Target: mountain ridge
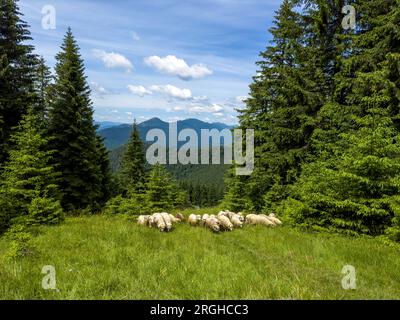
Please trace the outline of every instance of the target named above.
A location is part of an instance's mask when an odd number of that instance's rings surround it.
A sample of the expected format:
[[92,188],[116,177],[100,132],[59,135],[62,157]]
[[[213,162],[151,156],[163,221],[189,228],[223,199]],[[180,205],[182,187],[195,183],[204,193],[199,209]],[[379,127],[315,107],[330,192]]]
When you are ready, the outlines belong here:
[[[114,126],[102,127],[102,123],[98,122],[99,127],[98,132],[100,136],[104,139],[107,149],[112,150],[125,145],[129,140],[132,128],[132,124],[117,124]],[[220,131],[227,129],[231,130],[236,127],[220,123],[213,123],[205,122],[201,120],[193,118],[188,119],[177,121],[178,132],[184,129],[194,129],[200,137],[201,130],[204,129],[209,130],[216,129]],[[169,122],[164,121],[157,117],[154,117],[137,125],[142,139],[144,142],[148,132],[153,129],[160,129],[166,133],[168,144]],[[225,143],[231,143],[230,141]]]

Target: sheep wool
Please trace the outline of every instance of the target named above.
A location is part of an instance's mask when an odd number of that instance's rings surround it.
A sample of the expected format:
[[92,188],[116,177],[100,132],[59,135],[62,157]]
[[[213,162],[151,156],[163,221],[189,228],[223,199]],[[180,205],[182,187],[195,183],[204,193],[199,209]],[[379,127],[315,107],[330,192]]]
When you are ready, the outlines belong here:
[[214,232],[218,232],[220,231],[220,227],[218,219],[214,218],[208,218],[205,222],[205,226],[210,229]]
[[229,213],[231,212],[227,211],[220,211],[217,216],[217,217],[222,216],[229,217]]
[[165,230],[163,230],[168,232],[172,230],[172,224],[170,216],[168,213],[163,212],[162,214],[161,212],[161,215],[164,221],[165,226]]
[[264,214],[261,214],[258,216],[264,218],[268,220],[275,226],[276,224],[270,217]]
[[240,219],[238,215],[236,215],[232,217],[231,221],[234,227],[237,228],[241,228],[243,227],[243,223]]
[[154,219],[154,223],[155,225],[159,230],[159,231],[163,232],[165,231],[167,227],[164,220],[163,216],[159,213],[157,213],[153,215]]
[[282,225],[282,221],[277,218],[276,217],[274,214],[270,214],[268,217],[271,221],[278,225]]
[[188,219],[189,224],[192,226],[197,226],[198,224],[198,222],[197,215],[191,214]]
[[171,214],[169,214],[170,219],[173,224],[176,224],[181,222],[181,220],[179,218],[175,217]]
[[137,221],[138,225],[145,226],[148,224],[150,216],[146,216],[140,215],[142,216],[139,216]]
[[251,215],[246,216],[246,223],[252,225],[261,225],[270,226],[274,226],[274,223],[268,219],[262,216],[260,216],[253,214],[249,214]]
[[218,220],[223,229],[228,231],[232,231],[233,229],[233,225],[229,219],[228,217],[221,215],[222,216],[218,216]]

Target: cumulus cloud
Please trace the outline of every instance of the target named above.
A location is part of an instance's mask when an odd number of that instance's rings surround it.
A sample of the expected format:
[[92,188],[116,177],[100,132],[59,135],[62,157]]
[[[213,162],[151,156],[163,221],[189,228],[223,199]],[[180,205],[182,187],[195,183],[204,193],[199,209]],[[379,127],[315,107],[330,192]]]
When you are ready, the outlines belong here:
[[182,89],[172,85],[154,85],[147,88],[143,86],[139,86],[129,85],[128,88],[130,92],[139,96],[142,97],[156,93],[162,94],[166,96],[170,99],[185,100],[189,100],[194,99],[191,90],[187,89]]
[[185,111],[196,114],[203,114],[207,113],[216,115],[223,114],[226,110],[225,106],[221,104],[213,103],[209,104],[191,103],[190,103],[187,105],[176,106],[171,110],[176,112],[181,111]]
[[147,95],[151,95],[152,93],[153,92],[147,89],[143,86],[139,85],[141,86],[128,85],[128,90],[132,93],[137,95],[141,97],[143,97]]
[[101,97],[103,97],[109,93],[108,90],[96,82],[91,82],[90,85],[92,92],[97,95]]
[[130,72],[134,69],[133,65],[129,59],[122,55],[118,53],[111,52],[109,53],[103,50],[93,49],[93,53],[95,57],[102,60],[106,68],[112,69],[115,68],[123,69],[127,72]]
[[163,86],[158,85],[150,86],[150,90],[154,92],[162,93],[166,95],[170,98],[172,98],[182,100],[189,100],[193,98],[191,90],[187,89],[183,89],[176,87],[172,85],[161,85]]
[[169,55],[165,57],[154,56],[146,57],[144,60],[147,65],[154,68],[159,72],[171,75],[176,76],[186,81],[194,79],[199,79],[209,75],[213,74],[213,72],[205,66],[201,64],[197,64],[190,66],[182,59],[177,58],[177,56]]

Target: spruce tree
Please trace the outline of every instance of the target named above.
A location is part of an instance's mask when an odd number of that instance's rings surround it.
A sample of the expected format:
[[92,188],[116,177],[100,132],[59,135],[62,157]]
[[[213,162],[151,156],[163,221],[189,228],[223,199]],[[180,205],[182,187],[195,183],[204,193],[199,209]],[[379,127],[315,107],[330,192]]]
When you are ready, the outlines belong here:
[[174,188],[176,187],[173,182],[172,178],[163,166],[157,164],[153,166],[153,167],[149,175],[148,181],[146,185],[146,198],[152,211],[158,212],[167,211],[173,208],[176,194]]
[[101,179],[100,184],[101,188],[100,191],[99,200],[98,201],[100,205],[104,205],[115,193],[113,189],[117,188],[112,175],[111,168],[109,153],[105,146],[103,138],[97,135],[97,151],[98,163],[100,167],[100,175]]
[[125,152],[122,159],[121,167],[120,172],[120,176],[122,184],[130,193],[141,192],[143,191],[146,181],[146,174],[145,167],[146,163],[143,143],[141,139],[137,124],[136,119],[132,127],[132,133]]
[[37,68],[36,69],[35,90],[37,94],[37,98],[36,102],[34,106],[34,111],[37,115],[42,118],[41,124],[46,125],[46,121],[48,117],[49,105],[51,97],[51,88],[53,77],[49,67],[47,66],[45,61],[43,57],[41,57],[38,62]]
[[246,195],[248,194],[247,187],[247,183],[249,179],[248,177],[238,176],[235,175],[235,167],[227,173],[226,179],[226,183],[227,191],[224,197],[222,204],[224,210],[230,210],[235,212],[244,211],[244,210],[248,211],[253,209],[251,199]]
[[8,157],[8,153],[12,145],[10,138],[13,131],[12,129],[18,125],[21,120],[23,115],[26,114],[28,106],[32,105],[35,99],[34,88],[35,71],[37,62],[37,58],[33,53],[34,47],[26,43],[31,40],[27,24],[21,20],[21,15],[16,0],[0,0],[0,125],[0,167],[4,164]]
[[79,48],[69,28],[61,47],[61,51],[56,57],[56,79],[52,91],[52,96],[49,113],[49,125],[48,134],[51,138],[49,147],[54,150],[53,163],[61,173],[60,188],[63,194],[62,204],[66,210],[89,209],[98,209],[102,200],[103,179],[101,167],[99,160],[99,142],[93,120],[93,111],[90,98],[90,90],[84,73],[85,67],[79,52]]
[[59,201],[62,197],[57,186],[59,175],[50,163],[53,152],[47,150],[49,141],[42,134],[38,129],[37,122],[41,120],[35,115],[31,109],[21,122],[16,133],[11,137],[15,147],[10,153],[10,160],[6,165],[2,175],[3,181],[1,188],[1,196],[4,206],[0,209],[3,227],[7,225],[12,219],[22,216],[26,222],[33,223],[56,223],[62,220],[63,214]]
[[315,151],[312,141],[313,134],[318,125],[318,114],[334,90],[333,77],[339,68],[339,58],[342,48],[337,46],[338,37],[342,32],[341,21],[342,17],[341,12],[343,1],[337,0],[322,1],[306,0],[302,1],[285,0],[276,15],[274,25],[270,30],[273,36],[272,44],[261,54],[262,59],[258,64],[260,71],[250,88],[250,97],[246,102],[246,107],[240,111],[240,128],[255,130],[255,170],[250,178],[237,177],[227,184],[237,188],[246,179],[246,192],[236,196],[233,191],[228,190],[227,196],[239,198],[243,196],[242,203],[250,202],[253,210],[274,210],[290,193],[290,186],[297,181],[303,164],[312,161],[315,155]]
[[[295,223],[309,227],[326,229],[353,234],[361,234],[380,235],[386,233],[393,239],[400,240],[399,225],[399,164],[400,157],[398,145],[399,137],[399,124],[400,86],[398,78],[400,61],[400,43],[395,31],[400,20],[400,10],[397,1],[388,1],[384,3],[375,1],[358,1],[357,11],[361,12],[358,29],[351,38],[349,55],[343,57],[343,69],[336,80],[335,101],[324,108],[325,125],[314,138],[321,156],[315,163],[305,166],[303,175],[298,184],[294,187],[293,196],[285,206],[285,211]],[[347,116],[336,116],[340,113]]]

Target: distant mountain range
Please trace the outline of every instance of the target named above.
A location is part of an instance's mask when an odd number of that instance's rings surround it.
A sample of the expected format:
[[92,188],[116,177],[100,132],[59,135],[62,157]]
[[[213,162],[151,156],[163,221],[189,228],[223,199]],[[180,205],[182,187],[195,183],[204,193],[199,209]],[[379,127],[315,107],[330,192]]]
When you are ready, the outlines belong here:
[[[109,122],[100,122],[96,124],[99,126],[98,133],[104,138],[106,146],[110,151],[126,144],[129,140],[132,129],[132,125]],[[178,132],[184,129],[194,129],[200,138],[201,134],[201,129],[207,129],[209,130],[216,129],[220,131],[226,129],[232,129],[235,127],[220,123],[209,123],[196,119],[188,119],[186,120],[178,121],[177,125],[178,127]],[[160,129],[166,133],[168,144],[169,123],[163,121],[158,118],[153,118],[138,125],[140,136],[144,142],[148,132],[153,129]],[[231,141],[227,141],[226,143],[231,143]]]
[[105,121],[103,122],[95,122],[95,126],[96,125],[98,126],[98,130],[102,130],[121,125],[123,125],[123,123],[115,122]]

